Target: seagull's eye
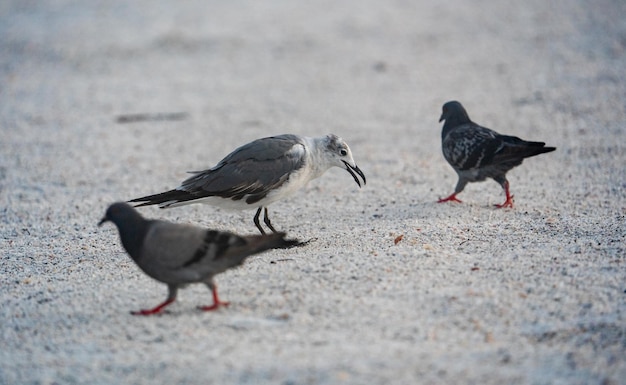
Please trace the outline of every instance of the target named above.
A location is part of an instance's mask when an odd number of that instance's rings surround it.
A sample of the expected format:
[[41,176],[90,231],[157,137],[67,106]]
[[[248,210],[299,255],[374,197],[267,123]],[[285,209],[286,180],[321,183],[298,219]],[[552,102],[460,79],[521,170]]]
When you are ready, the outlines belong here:
[[341,149],[340,151],[340,155],[342,156],[346,156],[347,154],[347,150],[345,149]]

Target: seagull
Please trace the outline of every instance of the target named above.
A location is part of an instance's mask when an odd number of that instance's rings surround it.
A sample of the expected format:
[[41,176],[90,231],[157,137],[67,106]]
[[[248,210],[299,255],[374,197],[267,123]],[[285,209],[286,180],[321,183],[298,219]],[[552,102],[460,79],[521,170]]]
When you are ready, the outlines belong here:
[[236,149],[213,167],[203,171],[195,171],[175,189],[160,193],[130,200],[129,202],[140,203],[137,207],[157,204],[161,208],[175,207],[195,203],[205,203],[228,209],[257,209],[254,222],[261,234],[266,234],[259,221],[260,213],[264,210],[264,222],[271,231],[277,233],[268,216],[268,205],[291,195],[306,185],[309,181],[319,177],[331,167],[345,168],[351,175],[359,187],[361,187],[357,174],[366,182],[365,176],[356,164],[350,149],[343,139],[333,134],[329,134],[321,137],[308,137],[288,134],[256,139]]
[[133,315],[150,315],[159,313],[176,299],[178,289],[190,283],[204,283],[213,293],[213,305],[198,307],[204,311],[210,311],[222,306],[228,306],[228,302],[220,301],[213,277],[231,268],[241,265],[247,257],[270,249],[290,247],[299,242],[292,240],[286,240],[284,232],[267,235],[257,235],[242,237],[232,233],[211,230],[189,225],[179,224],[158,220],[145,220],[130,204],[118,202],[109,206],[105,215],[98,225],[111,221],[117,226],[123,246],[133,260],[147,275],[160,282],[167,284],[169,293],[166,300],[154,308],[132,312]]
[[497,208],[513,207],[513,197],[510,192],[506,173],[513,168],[522,164],[523,159],[556,150],[556,147],[545,147],[545,142],[534,142],[526,141],[514,136],[502,135],[490,129],[481,126],[471,121],[464,107],[457,101],[449,101],[443,105],[442,112],[439,122],[445,121],[442,131],[442,148],[445,159],[454,169],[458,175],[458,180],[454,193],[447,197],[438,200],[439,203],[451,201],[462,202],[455,196],[462,192],[468,182],[478,182],[490,178],[499,183],[504,190],[507,200],[502,204],[495,204]]

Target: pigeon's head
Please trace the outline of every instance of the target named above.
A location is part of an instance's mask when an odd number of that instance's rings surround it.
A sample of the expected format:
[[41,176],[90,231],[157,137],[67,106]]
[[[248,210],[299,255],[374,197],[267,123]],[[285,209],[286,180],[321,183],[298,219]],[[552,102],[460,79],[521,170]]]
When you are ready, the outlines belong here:
[[356,164],[354,160],[350,149],[343,139],[333,134],[328,134],[322,139],[323,150],[326,156],[325,156],[330,166],[335,166],[346,169],[352,176],[357,184],[361,187],[361,183],[356,174],[358,174],[363,180],[363,184],[366,184],[366,179],[364,174]]
[[135,223],[139,220],[141,220],[140,214],[130,205],[126,203],[122,202],[118,202],[109,206],[104,216],[98,224],[100,226],[109,220],[119,227],[124,224],[130,224]]
[[460,102],[456,101],[449,101],[444,104],[442,108],[442,113],[439,122],[446,120],[446,125],[455,126],[461,124],[470,122],[470,119],[465,109]]

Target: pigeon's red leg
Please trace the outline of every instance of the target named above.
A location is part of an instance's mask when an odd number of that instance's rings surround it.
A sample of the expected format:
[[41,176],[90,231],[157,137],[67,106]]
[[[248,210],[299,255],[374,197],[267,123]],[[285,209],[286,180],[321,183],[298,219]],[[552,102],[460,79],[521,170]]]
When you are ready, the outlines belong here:
[[211,288],[213,296],[213,304],[208,306],[199,306],[198,308],[201,310],[206,311],[210,311],[218,309],[221,306],[229,306],[229,302],[224,302],[220,301],[217,292],[217,288],[214,284],[212,288]]
[[446,198],[440,198],[437,202],[437,203],[441,203],[451,201],[462,203],[462,201],[457,198],[456,197],[457,193],[454,193],[452,194]]
[[495,206],[498,208],[504,208],[506,207],[513,208],[513,200],[514,196],[510,194],[509,185],[508,181],[505,181],[503,186],[505,191],[506,199],[504,203],[502,204],[496,204]]
[[134,315],[145,315],[143,316],[157,314],[161,312],[161,310],[170,304],[175,301],[175,298],[168,298],[162,303],[152,309],[148,309],[137,311],[132,311],[131,314]]
[[178,286],[174,284],[168,284],[168,296],[166,300],[162,303],[152,309],[149,309],[137,311],[132,311],[131,314],[136,315],[142,315],[146,316],[148,315],[159,314],[162,310],[164,308],[176,300]]

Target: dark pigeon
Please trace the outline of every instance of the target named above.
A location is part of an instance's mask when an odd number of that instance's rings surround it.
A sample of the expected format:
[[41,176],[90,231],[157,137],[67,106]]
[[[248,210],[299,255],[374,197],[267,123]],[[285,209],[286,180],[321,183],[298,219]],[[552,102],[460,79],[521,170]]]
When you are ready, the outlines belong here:
[[490,129],[481,126],[471,121],[464,107],[457,101],[449,101],[443,105],[442,114],[439,121],[445,120],[442,131],[442,149],[445,158],[458,174],[458,180],[454,193],[446,198],[439,199],[439,203],[450,201],[462,202],[456,197],[462,191],[468,182],[478,182],[491,178],[501,185],[504,190],[506,197],[505,203],[496,205],[498,208],[513,207],[513,197],[510,192],[506,173],[513,168],[522,164],[523,159],[545,153],[555,151],[556,147],[545,147],[545,142],[534,142],[526,141],[514,136],[502,135]]
[[357,175],[366,183],[365,175],[355,163],[350,149],[344,140],[333,134],[315,138],[288,134],[256,139],[238,148],[228,155],[212,168],[203,171],[191,172],[195,175],[183,181],[178,188],[160,193],[130,200],[139,203],[137,207],[149,205],[157,205],[161,208],[175,207],[195,203],[205,203],[228,209],[257,209],[254,222],[261,234],[266,234],[259,222],[260,211],[264,210],[264,223],[272,232],[276,232],[268,216],[268,205],[291,195],[306,185],[309,181],[318,177],[332,167],[344,168],[350,173],[359,187],[362,187]]
[[146,220],[131,206],[126,203],[119,202],[111,205],[107,210],[103,219],[99,222],[99,226],[108,221],[113,222],[118,228],[122,244],[135,263],[148,275],[156,280],[167,284],[169,292],[167,299],[162,303],[151,309],[131,313],[137,315],[149,315],[159,313],[168,305],[175,301],[178,289],[192,283],[203,283],[213,292],[213,305],[198,307],[206,312],[229,304],[219,300],[213,277],[231,268],[241,265],[248,256],[275,248],[285,248],[293,246],[297,241],[284,239],[285,233],[276,233],[269,235],[240,236],[227,232],[215,231],[189,225],[177,224],[159,220]]

